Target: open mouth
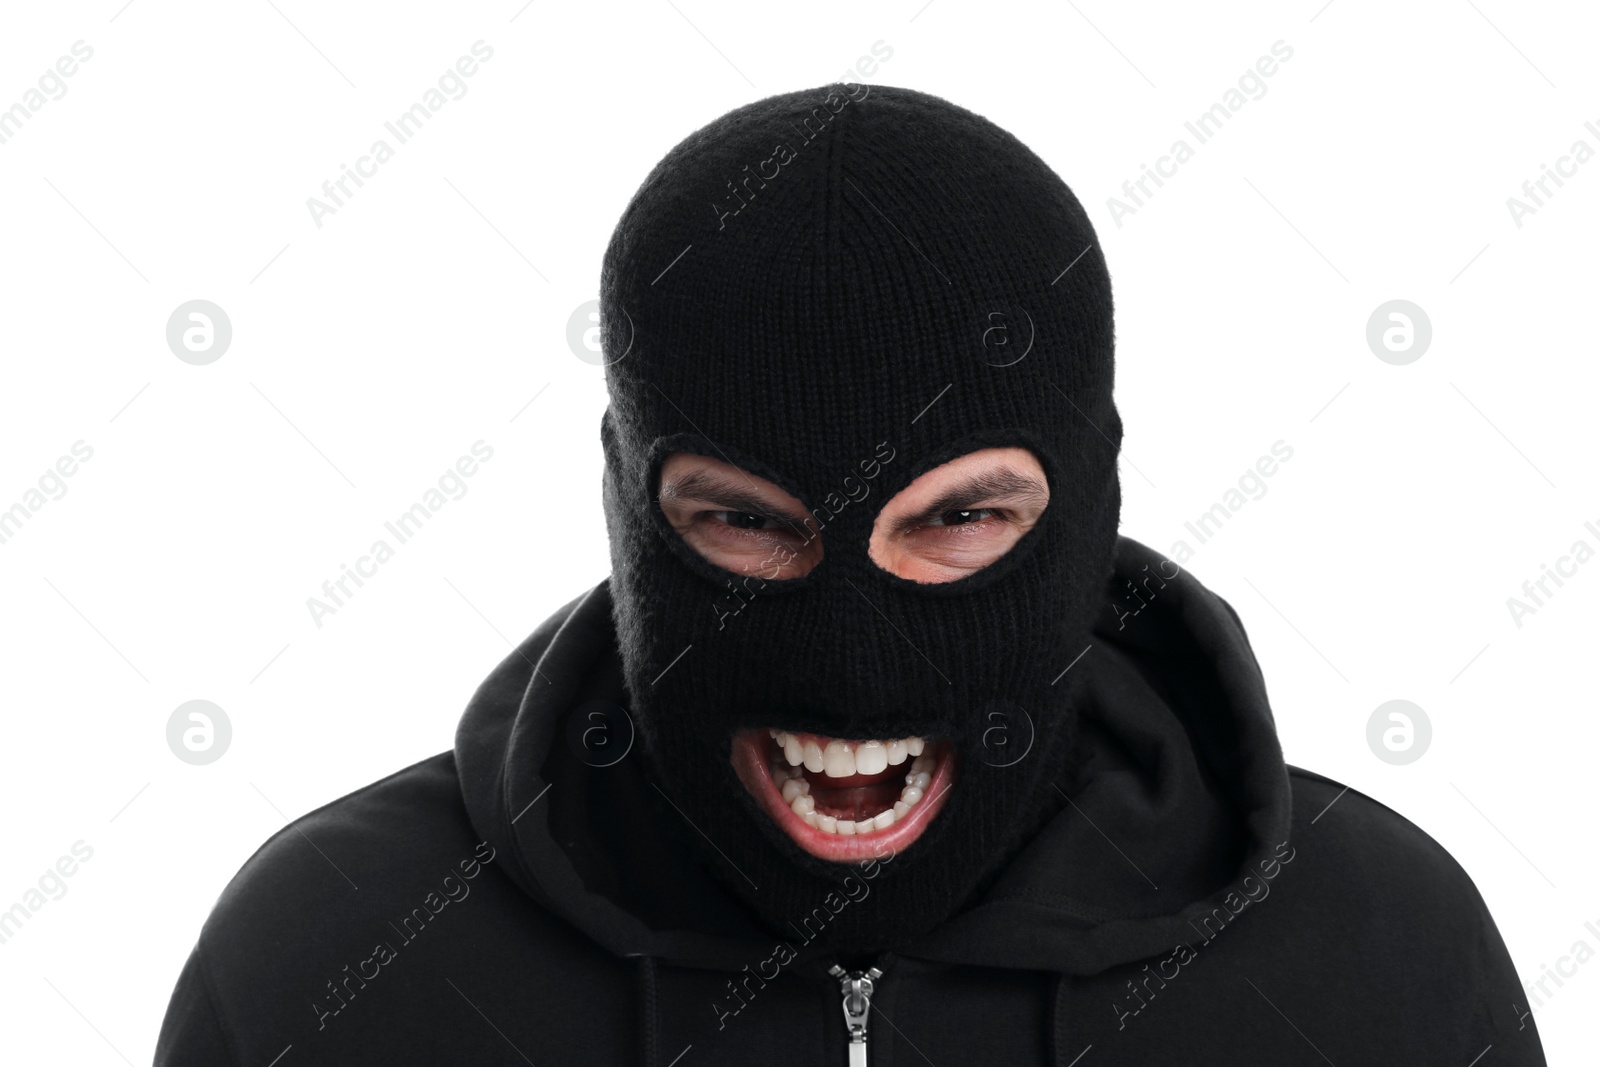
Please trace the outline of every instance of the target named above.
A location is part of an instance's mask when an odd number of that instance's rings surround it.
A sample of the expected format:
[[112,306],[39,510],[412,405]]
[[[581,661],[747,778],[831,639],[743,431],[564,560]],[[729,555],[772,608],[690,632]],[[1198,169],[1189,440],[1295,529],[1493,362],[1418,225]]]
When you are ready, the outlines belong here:
[[850,862],[900,851],[917,839],[942,807],[954,780],[955,762],[951,743],[915,737],[883,740],[848,740],[775,729],[742,730],[733,739],[733,762],[740,779],[768,815],[807,853],[834,862]]

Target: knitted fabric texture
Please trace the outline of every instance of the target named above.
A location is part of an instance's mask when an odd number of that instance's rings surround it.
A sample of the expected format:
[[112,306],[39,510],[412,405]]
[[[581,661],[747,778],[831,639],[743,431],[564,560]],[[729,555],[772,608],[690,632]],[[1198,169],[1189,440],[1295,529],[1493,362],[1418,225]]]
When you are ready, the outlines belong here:
[[[610,403],[602,422],[615,625],[646,772],[692,827],[683,830],[708,867],[772,929],[785,932],[824,903],[853,869],[806,854],[761,812],[730,766],[730,738],[737,729],[775,727],[845,738],[925,736],[953,741],[959,763],[945,806],[915,843],[880,868],[869,895],[841,910],[821,936],[844,951],[893,948],[949,916],[988,881],[1069,790],[1078,670],[1064,671],[1084,649],[1111,572],[1120,501],[1116,462],[1122,427],[1113,401],[1113,303],[1105,260],[1085,211],[1061,179],[1017,138],[973,112],[913,90],[842,84],[771,97],[730,112],[681,141],[650,173],[624,212],[603,261],[600,314]],[[957,456],[989,446],[1023,446],[1039,458],[1052,494],[1044,518],[996,563],[952,583],[920,585],[877,568],[866,551],[877,511],[917,476]],[[779,580],[727,573],[700,556],[666,523],[656,499],[659,465],[673,451],[715,456],[781,486],[812,510],[823,545],[822,561],[803,577]]]

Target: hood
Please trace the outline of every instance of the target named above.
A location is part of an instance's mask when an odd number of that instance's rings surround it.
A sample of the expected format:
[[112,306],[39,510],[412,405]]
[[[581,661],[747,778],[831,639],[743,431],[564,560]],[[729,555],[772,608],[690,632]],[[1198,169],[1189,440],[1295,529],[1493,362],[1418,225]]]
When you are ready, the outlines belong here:
[[[1114,573],[1087,649],[1062,649],[1063,671],[1083,672],[1084,738],[1090,758],[1072,794],[973,901],[937,929],[894,951],[930,961],[1086,975],[1167,951],[1288,839],[1290,787],[1261,674],[1241,624],[1229,605],[1170,560],[1125,536],[1118,541]],[[617,957],[647,956],[675,965],[737,970],[775,939],[679,845],[686,834],[715,834],[715,827],[694,827],[640,772],[613,629],[608,582],[603,582],[559,610],[501,662],[475,693],[458,727],[454,751],[464,799],[475,829],[508,859],[504,866],[523,891]]]

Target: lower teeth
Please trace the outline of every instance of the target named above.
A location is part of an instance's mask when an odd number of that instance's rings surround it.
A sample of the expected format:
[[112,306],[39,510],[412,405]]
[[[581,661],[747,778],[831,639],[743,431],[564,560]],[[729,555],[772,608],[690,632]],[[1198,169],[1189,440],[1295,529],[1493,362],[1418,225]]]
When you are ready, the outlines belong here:
[[814,798],[810,794],[810,784],[800,768],[778,763],[771,764],[771,773],[786,804],[812,827],[826,833],[848,836],[869,834],[884,829],[909,816],[925,795],[933,774],[935,762],[931,755],[922,754],[912,760],[899,798],[893,806],[868,819],[850,820],[824,814],[816,810]]

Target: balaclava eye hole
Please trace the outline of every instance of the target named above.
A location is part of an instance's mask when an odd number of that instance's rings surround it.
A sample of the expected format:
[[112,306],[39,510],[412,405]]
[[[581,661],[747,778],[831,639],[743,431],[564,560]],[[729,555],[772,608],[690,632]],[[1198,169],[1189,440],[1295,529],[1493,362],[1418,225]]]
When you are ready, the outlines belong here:
[[[1045,538],[1060,480],[1052,454],[1033,434],[1021,429],[991,429],[960,437],[928,452],[919,463],[902,470],[899,478],[884,486],[884,502],[878,509],[861,550],[867,556],[875,579],[889,588],[943,597],[957,597],[982,590],[1022,566]],[[919,478],[944,466],[978,453],[996,449],[1017,449],[1029,454],[1038,467],[1041,479],[1048,499],[1031,527],[988,562],[963,575],[941,579],[913,578],[884,565],[873,553],[873,541],[882,525],[897,511],[897,503]]]
[[[927,463],[877,509],[870,531],[867,555],[881,571],[919,586],[951,586],[998,565],[1011,553],[1022,549],[1047,510],[1048,480],[1038,455],[1025,445],[983,446],[964,451],[964,441],[934,454],[956,451],[951,458]],[[819,515],[778,484],[724,458],[690,450],[662,455],[653,484],[665,535],[710,564],[719,580],[752,593],[766,583],[785,583],[810,573],[825,555]],[[999,501],[1006,492],[970,492],[957,499],[947,496],[957,485],[1015,483],[1019,480],[1040,486],[1046,502],[1029,502],[1030,527],[1009,541],[1005,524],[1015,521]],[[910,521],[957,511],[999,510],[1001,514],[966,526],[946,525],[939,534],[924,526],[911,533]],[[863,479],[854,479],[864,503],[873,490]],[[942,480],[918,488],[924,477],[942,471]],[[714,509],[727,518],[705,516]],[[1020,451],[1025,459],[1003,453]]]
[[[704,438],[681,434],[659,439],[647,470],[652,516],[657,533],[680,560],[716,588],[709,592],[744,597],[765,595],[803,586],[826,556],[820,526],[799,494],[786,486],[787,479],[760,462],[726,453]],[[772,529],[768,537],[752,536],[748,547],[735,529],[720,529],[712,522],[679,529],[668,510],[678,513],[681,521],[692,518],[685,512],[715,510],[768,516],[776,520],[805,515],[803,528],[797,523]],[[711,459],[702,482],[699,470],[677,480],[678,486],[726,485],[731,492],[710,491],[698,501],[721,508],[674,507],[663,500],[664,471],[677,456]],[[789,508],[774,507],[774,490],[790,498]]]
[[944,464],[913,482],[884,504],[872,523],[867,555],[879,569],[921,585],[946,585],[972,577],[1001,562],[1041,519],[1048,505],[1042,472],[1036,477],[1037,460],[1024,450],[1017,450],[1024,459],[995,450],[980,450]]

